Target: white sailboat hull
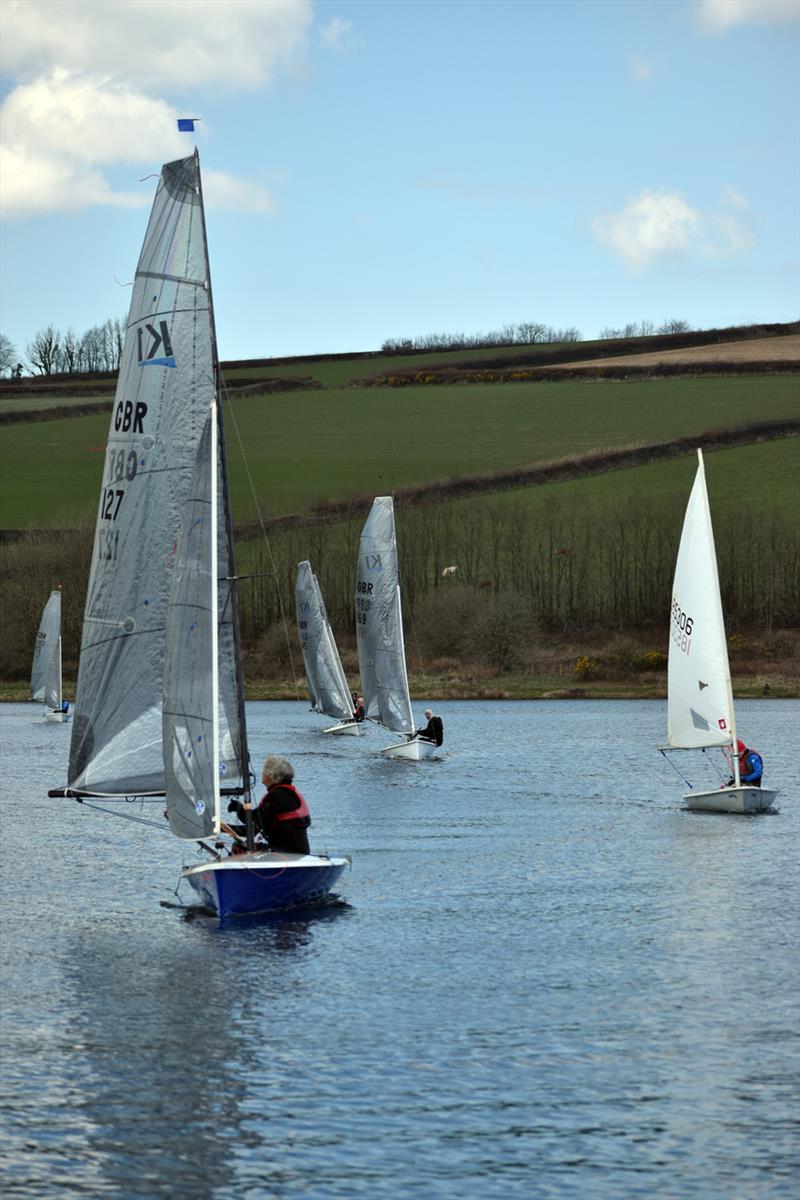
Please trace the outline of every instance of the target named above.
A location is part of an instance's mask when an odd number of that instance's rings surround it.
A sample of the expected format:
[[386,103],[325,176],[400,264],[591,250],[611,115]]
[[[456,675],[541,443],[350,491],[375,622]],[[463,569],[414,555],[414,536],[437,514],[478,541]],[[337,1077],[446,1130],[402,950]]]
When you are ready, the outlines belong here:
[[773,790],[743,785],[739,787],[728,787],[706,792],[691,791],[684,796],[687,809],[694,811],[739,814],[751,814],[770,810],[778,792]]
[[414,761],[420,761],[432,758],[439,748],[435,743],[415,736],[410,740],[383,748],[380,753],[386,757]]
[[56,711],[49,711],[44,714],[44,720],[48,722],[57,723],[67,723],[71,718],[71,713],[67,713]]
[[324,733],[329,734],[357,736],[361,736],[363,732],[361,723],[354,721],[342,721],[333,726],[327,728],[323,730]]
[[181,873],[203,902],[221,918],[279,911],[295,907],[319,903],[328,897],[330,890],[350,863],[349,858],[256,851],[186,868]]

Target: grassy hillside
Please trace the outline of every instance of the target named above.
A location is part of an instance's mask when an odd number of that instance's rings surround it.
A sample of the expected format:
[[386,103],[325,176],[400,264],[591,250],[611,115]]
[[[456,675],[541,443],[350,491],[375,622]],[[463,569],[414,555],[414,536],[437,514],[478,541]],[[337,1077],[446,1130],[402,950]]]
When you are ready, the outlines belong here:
[[[352,592],[359,531],[373,495],[394,491],[398,497],[398,524],[412,686],[418,696],[663,695],[667,605],[682,515],[695,471],[696,455],[679,442],[706,434],[706,463],[737,694],[797,695],[800,685],[797,597],[800,592],[800,436],[714,448],[711,434],[754,439],[756,422],[800,421],[800,378],[790,363],[786,373],[532,382],[444,382],[393,389],[351,385],[352,379],[429,365],[486,363],[487,349],[228,364],[225,417],[238,545],[245,669],[252,696],[303,695],[302,667],[293,624],[295,564],[309,556],[320,579],[349,676],[356,687]],[[53,586],[64,585],[64,670],[74,673],[109,411],[16,423],[15,405],[37,417],[48,407],[102,403],[114,381],[98,379],[27,382],[24,396],[0,386],[0,477],[0,528],[32,530],[24,540],[0,542],[4,587],[0,679],[24,679],[43,601]],[[516,470],[573,458],[565,467],[570,477],[517,487]],[[569,362],[598,353],[598,343],[521,349],[530,356]],[[270,526],[268,550],[252,532],[257,503],[266,519],[293,514],[299,519]],[[635,466],[629,448],[664,443],[673,458]],[[259,381],[312,379],[316,388],[259,393]],[[521,347],[500,347],[487,352],[501,366],[518,360]],[[487,490],[456,500],[452,481],[463,480]],[[320,521],[317,506],[333,500],[349,502]],[[640,338],[616,351],[633,354]],[[235,390],[253,380],[252,394]],[[433,496],[430,486],[451,488]],[[506,480],[483,478],[502,471]]]
[[[373,495],[411,484],[465,474],[494,471],[607,447],[662,440],[767,418],[800,417],[800,389],[792,375],[742,378],[697,378],[628,382],[509,384],[412,387],[397,391],[358,388],[233,397],[225,407],[235,520],[252,518],[257,503],[267,515],[307,511],[316,501],[355,494]],[[109,417],[105,414],[4,427],[0,444],[0,524],[5,527],[67,526],[94,516]],[[254,498],[239,447],[247,447],[247,462],[256,492]]]

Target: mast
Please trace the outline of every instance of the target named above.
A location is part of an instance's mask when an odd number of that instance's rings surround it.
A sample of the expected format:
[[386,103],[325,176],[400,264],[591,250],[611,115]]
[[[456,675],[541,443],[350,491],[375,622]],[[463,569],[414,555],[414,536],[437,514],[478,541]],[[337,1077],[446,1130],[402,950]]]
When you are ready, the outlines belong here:
[[[238,579],[236,574],[226,446],[221,398],[221,379],[208,251],[208,243],[198,149],[194,152],[203,236],[206,286],[210,316],[211,344],[214,379],[212,470],[213,474],[212,487],[213,537],[215,541],[212,559],[214,570],[214,578],[218,578],[218,557],[216,541],[217,507],[216,470],[218,457],[222,480],[223,501],[228,550],[226,568],[229,585],[236,670],[237,702],[241,743],[240,748],[242,779],[245,800],[249,799],[251,790],[249,749],[248,747],[241,648],[240,619],[238,597]],[[218,653],[216,643],[218,636],[218,587],[213,589],[215,695],[218,699]],[[218,757],[218,705],[215,705],[215,762]],[[215,780],[218,817],[219,773],[217,769]]]

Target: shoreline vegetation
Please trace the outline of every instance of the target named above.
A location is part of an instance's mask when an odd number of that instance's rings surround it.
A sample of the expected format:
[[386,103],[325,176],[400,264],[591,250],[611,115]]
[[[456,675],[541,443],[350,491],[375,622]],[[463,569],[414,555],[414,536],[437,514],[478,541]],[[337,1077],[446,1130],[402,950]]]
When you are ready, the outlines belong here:
[[[409,680],[413,706],[442,701],[604,700],[667,700],[666,672],[661,672],[654,678],[639,677],[626,680],[582,679],[575,675],[487,674],[484,667],[476,666],[459,673],[410,673]],[[752,673],[733,672],[733,699],[800,699],[800,677],[797,660]],[[309,696],[304,677],[296,680],[289,678],[250,680],[245,687],[245,700],[250,701],[308,701]],[[0,703],[28,701],[30,689],[27,680],[0,681]],[[64,694],[72,704],[75,694],[75,679],[64,679]],[[352,683],[352,690],[357,690],[358,682],[356,678]]]
[[[448,689],[424,691],[412,687],[412,706],[419,707],[426,704],[458,700],[468,702],[490,701],[514,703],[520,701],[603,700],[630,700],[667,701],[666,683],[661,689],[650,686],[606,685],[599,684],[574,687],[549,688],[524,682],[504,681],[504,687],[485,686],[472,689],[465,683],[451,693]],[[245,687],[245,702],[308,701],[308,691],[287,683],[264,682]],[[800,698],[800,691],[791,688],[787,682],[779,681],[775,688],[765,695],[761,679],[749,681],[737,680],[734,687],[734,700],[752,699],[793,700]],[[26,702],[29,698],[29,688],[0,683],[0,704]],[[74,686],[65,685],[65,695],[74,696]],[[318,715],[330,723],[333,719]]]

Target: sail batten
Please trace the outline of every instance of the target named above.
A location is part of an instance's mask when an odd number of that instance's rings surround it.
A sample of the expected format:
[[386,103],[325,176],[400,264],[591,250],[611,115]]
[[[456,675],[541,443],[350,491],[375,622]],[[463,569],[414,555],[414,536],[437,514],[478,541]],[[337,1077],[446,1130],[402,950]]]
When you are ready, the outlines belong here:
[[[167,790],[167,776],[180,760],[190,764],[196,752],[175,732],[168,769],[162,744],[164,712],[194,711],[195,705],[163,701],[168,674],[168,695],[180,693],[176,667],[165,664],[166,639],[184,634],[175,608],[195,601],[188,579],[193,571],[208,581],[208,573],[180,565],[180,553],[192,543],[190,523],[210,507],[210,478],[222,489],[220,463],[211,454],[208,421],[216,396],[216,361],[197,155],[163,166],[136,273],[107,445],[87,595],[70,758],[69,789],[110,794],[136,794]],[[227,579],[218,583],[220,620],[219,773],[231,778],[243,775],[241,718],[236,698],[236,666],[228,594],[232,585]],[[228,531],[220,521],[216,535],[229,563]],[[207,628],[202,602],[191,620]]]
[[299,562],[295,592],[297,625],[306,674],[314,710],[337,720],[346,720],[354,717],[350,693],[319,585],[309,561]]
[[698,468],[685,515],[673,584],[668,663],[668,740],[670,747],[687,749],[726,745],[735,740],[735,721],[728,654],[720,592],[714,537],[706,485],[702,452],[698,451]]
[[355,599],[357,639],[360,672],[367,716],[379,722],[394,733],[411,734],[414,730],[403,640],[402,613],[393,501],[390,495],[376,498],[360,538]]

